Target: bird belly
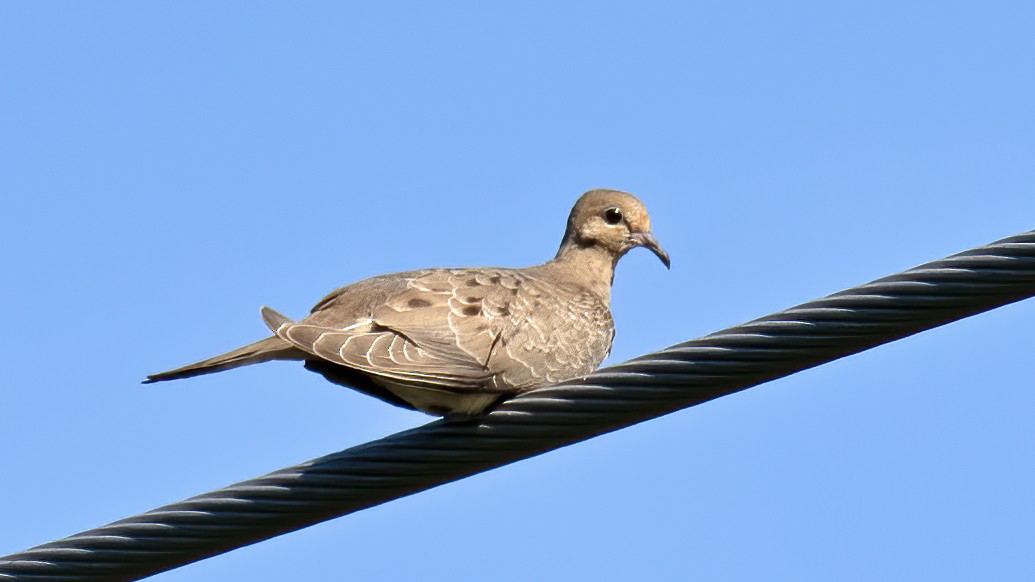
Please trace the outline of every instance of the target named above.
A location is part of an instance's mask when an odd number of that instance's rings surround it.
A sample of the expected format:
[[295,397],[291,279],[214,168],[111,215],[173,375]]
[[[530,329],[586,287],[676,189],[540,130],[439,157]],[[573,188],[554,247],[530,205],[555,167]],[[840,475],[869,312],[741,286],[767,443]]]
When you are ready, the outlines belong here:
[[371,378],[374,382],[383,387],[421,412],[436,416],[443,416],[449,419],[466,419],[480,414],[502,397],[500,393],[471,392],[467,393],[393,382],[380,378]]

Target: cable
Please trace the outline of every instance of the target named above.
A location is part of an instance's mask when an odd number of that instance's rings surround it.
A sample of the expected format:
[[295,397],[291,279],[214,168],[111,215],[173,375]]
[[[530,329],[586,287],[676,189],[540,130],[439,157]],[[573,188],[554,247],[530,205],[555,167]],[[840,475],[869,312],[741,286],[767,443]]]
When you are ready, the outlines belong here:
[[601,370],[579,380],[534,390],[509,400],[489,414],[468,423],[435,422],[115,522],[0,559],[0,580],[134,580],[533,456],[738,391],[931,328],[1035,295],[1035,230],[965,252]]

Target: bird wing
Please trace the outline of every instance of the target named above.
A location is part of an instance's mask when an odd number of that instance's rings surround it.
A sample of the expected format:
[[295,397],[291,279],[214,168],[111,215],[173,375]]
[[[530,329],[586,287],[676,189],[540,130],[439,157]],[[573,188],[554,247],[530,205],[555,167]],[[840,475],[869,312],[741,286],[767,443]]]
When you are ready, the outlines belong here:
[[[434,270],[405,274],[390,285],[381,284],[369,293],[357,288],[351,293],[340,293],[334,301],[324,301],[306,318],[298,322],[282,322],[275,330],[278,337],[307,352],[329,361],[400,382],[467,391],[490,389],[494,373],[491,358],[506,322],[509,292],[504,280],[514,275],[505,270],[480,270]],[[357,311],[356,304],[366,307]],[[378,295],[372,301],[368,294]]]

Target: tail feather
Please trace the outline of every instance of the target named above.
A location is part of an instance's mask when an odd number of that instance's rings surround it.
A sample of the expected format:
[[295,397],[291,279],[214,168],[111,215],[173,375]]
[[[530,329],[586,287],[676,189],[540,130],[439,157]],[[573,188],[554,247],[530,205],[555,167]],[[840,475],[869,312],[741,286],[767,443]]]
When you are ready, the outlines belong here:
[[224,354],[217,356],[165,372],[149,375],[143,383],[147,384],[162,381],[172,380],[213,373],[242,366],[276,360],[304,360],[304,353],[298,349],[279,338],[274,336]]
[[266,324],[272,332],[276,333],[281,326],[286,323],[293,323],[293,320],[267,306],[263,306],[260,311],[263,319]]

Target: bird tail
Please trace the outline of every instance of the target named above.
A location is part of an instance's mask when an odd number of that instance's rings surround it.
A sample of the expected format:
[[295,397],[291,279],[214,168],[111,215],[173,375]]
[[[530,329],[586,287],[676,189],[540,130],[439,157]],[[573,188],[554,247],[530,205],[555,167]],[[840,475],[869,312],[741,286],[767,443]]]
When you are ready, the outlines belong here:
[[[275,360],[303,360],[305,355],[302,351],[276,336],[273,336],[235,350],[204,360],[165,372],[149,375],[143,383],[147,384],[208,374],[243,366]],[[289,322],[289,319],[268,308],[263,307],[263,318],[271,328],[284,322]]]
[[172,380],[208,374],[243,366],[275,360],[300,360],[304,358],[302,352],[279,338],[274,336],[224,354],[168,371],[150,375],[143,383],[147,384],[162,381]]

